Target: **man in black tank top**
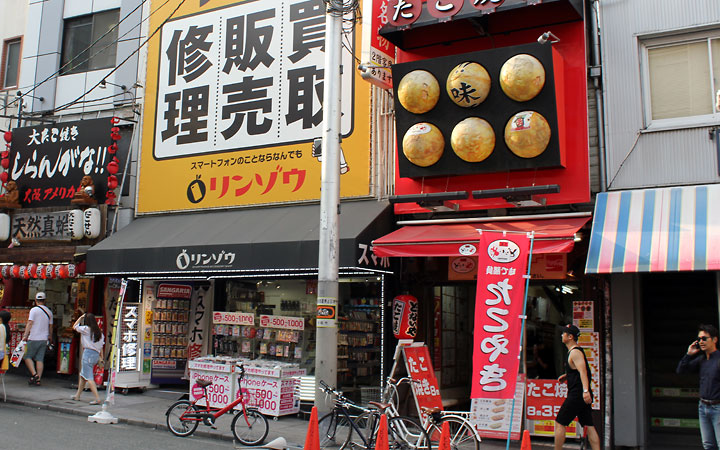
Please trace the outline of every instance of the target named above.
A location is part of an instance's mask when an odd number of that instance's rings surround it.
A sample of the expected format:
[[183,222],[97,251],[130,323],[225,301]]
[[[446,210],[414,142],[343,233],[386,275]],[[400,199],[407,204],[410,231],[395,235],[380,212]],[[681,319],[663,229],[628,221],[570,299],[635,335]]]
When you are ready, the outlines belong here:
[[584,352],[581,347],[576,344],[580,331],[576,326],[569,324],[563,328],[562,339],[568,350],[568,357],[566,361],[566,373],[557,378],[559,382],[567,381],[567,397],[560,409],[555,422],[554,443],[555,450],[561,450],[565,441],[566,427],[577,417],[580,425],[587,428],[587,436],[592,450],[600,450],[600,442],[598,434],[593,424],[592,415],[592,408],[593,396],[590,388],[591,372]]

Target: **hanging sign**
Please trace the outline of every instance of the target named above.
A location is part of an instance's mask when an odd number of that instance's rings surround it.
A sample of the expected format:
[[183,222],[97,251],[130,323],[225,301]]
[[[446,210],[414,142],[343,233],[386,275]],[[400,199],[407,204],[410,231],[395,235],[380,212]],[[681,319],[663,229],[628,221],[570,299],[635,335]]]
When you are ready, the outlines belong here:
[[271,315],[260,315],[260,327],[267,328],[275,328],[295,330],[304,330],[304,319],[300,317],[277,316]]
[[443,409],[442,400],[437,380],[433,368],[427,346],[423,345],[404,346],[403,349],[407,372],[413,381],[412,386],[418,412],[422,419],[423,424],[428,416],[423,412],[423,408],[438,408]]
[[392,76],[390,68],[395,62],[395,46],[379,34],[380,29],[389,22],[385,12],[388,8],[388,0],[364,0],[363,5],[363,24],[362,65],[366,67],[361,76],[368,81],[383,89],[392,89]]
[[393,299],[392,308],[392,321],[393,333],[396,339],[414,339],[417,333],[418,307],[418,301],[413,295],[399,295]]
[[486,398],[509,399],[513,398],[519,365],[521,319],[524,303],[525,278],[531,241],[527,234],[509,234],[505,236],[499,232],[483,232],[480,237],[478,256],[478,272],[473,355],[473,370],[471,398]]
[[120,350],[120,360],[119,371],[133,371],[138,370],[138,326],[140,303],[124,303],[122,310],[122,314],[121,331],[120,335],[121,341],[119,346]]
[[317,302],[316,323],[316,327],[333,328],[337,326],[336,322],[337,316],[337,307],[338,305],[337,298],[333,297],[318,297]]

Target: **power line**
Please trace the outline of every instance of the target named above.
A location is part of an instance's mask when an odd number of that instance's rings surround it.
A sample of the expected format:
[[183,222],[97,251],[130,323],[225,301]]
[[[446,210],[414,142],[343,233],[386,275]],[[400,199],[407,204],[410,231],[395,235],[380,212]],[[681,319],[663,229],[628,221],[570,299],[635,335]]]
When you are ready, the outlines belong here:
[[107,77],[115,72],[126,62],[132,57],[153,38],[174,15],[180,8],[184,4],[186,0],[181,0],[181,1],[169,16],[163,20],[163,21],[136,49],[114,68],[100,81],[82,95],[72,101],[58,107],[54,108],[53,112],[58,112],[64,110],[81,101],[81,99],[98,87],[100,86]]

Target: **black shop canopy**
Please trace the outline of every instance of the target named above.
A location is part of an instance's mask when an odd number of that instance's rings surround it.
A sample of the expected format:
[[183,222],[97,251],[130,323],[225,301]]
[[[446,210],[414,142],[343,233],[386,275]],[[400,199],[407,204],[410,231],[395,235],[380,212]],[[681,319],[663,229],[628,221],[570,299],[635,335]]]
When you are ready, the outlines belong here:
[[[146,276],[167,274],[180,275],[215,275],[271,271],[278,272],[317,271],[320,209],[319,205],[294,205],[286,206],[140,217],[87,251],[87,275],[127,275]],[[393,216],[388,203],[373,200],[343,202],[340,209],[339,224],[339,264],[341,271],[388,271],[387,262],[373,255],[370,247],[371,241],[391,231]]]

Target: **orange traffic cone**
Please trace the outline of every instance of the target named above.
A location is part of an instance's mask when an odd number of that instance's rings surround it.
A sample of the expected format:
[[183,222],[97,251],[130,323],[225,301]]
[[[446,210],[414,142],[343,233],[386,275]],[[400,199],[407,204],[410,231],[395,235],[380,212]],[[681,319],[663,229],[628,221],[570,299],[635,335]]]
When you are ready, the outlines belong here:
[[313,405],[304,447],[304,450],[320,450],[319,434],[318,425],[318,418],[317,407],[314,406]]
[[451,450],[450,434],[449,425],[446,421],[442,423],[440,441],[438,446],[438,450]]
[[388,427],[387,416],[383,414],[380,418],[380,421],[376,437],[375,450],[389,450]]
[[523,436],[521,444],[521,450],[531,450],[531,442],[530,437],[529,430],[525,429],[523,433]]

